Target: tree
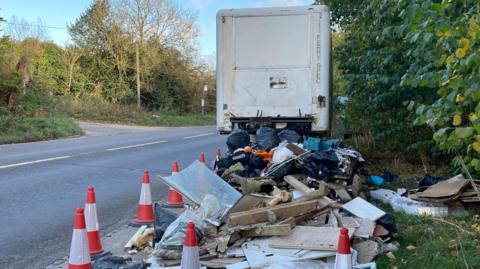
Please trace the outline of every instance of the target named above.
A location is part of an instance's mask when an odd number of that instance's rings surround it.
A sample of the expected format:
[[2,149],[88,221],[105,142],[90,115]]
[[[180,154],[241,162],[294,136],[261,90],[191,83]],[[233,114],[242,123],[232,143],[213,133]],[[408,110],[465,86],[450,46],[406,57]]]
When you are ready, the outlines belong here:
[[77,48],[70,45],[66,45],[62,57],[63,62],[67,65],[68,71],[68,77],[67,81],[66,90],[67,93],[71,93],[72,84],[72,80],[74,68],[77,63],[78,59],[83,55],[83,51],[81,48]]
[[137,107],[141,108],[141,81],[142,73],[147,73],[146,65],[142,64],[144,60],[143,56],[145,53],[144,47],[147,40],[155,40],[160,47],[173,47],[178,49],[184,53],[188,53],[193,49],[194,45],[193,41],[198,33],[194,19],[191,12],[183,9],[172,1],[168,0],[118,0],[115,8],[119,13],[118,18],[124,18],[123,24],[127,32],[131,35],[135,43],[135,65],[136,79]]

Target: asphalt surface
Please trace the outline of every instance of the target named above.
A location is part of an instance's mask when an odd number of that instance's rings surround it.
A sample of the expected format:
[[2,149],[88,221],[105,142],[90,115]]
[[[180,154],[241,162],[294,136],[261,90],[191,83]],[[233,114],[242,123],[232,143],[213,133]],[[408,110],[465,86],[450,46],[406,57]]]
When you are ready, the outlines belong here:
[[42,268],[68,255],[75,209],[84,205],[88,185],[94,185],[101,233],[106,234],[132,220],[135,215],[135,208],[138,202],[142,176],[145,168],[150,171],[152,181],[151,186],[153,199],[158,200],[165,196],[168,188],[156,179],[159,174],[167,175],[171,173],[171,167],[174,160],[178,161],[181,169],[198,158],[200,152],[205,152],[208,163],[213,158],[217,147],[224,148],[226,137],[218,135],[214,127],[185,127],[171,128],[110,125],[83,122],[79,124],[87,132],[85,136],[56,140],[0,146],[0,268]]

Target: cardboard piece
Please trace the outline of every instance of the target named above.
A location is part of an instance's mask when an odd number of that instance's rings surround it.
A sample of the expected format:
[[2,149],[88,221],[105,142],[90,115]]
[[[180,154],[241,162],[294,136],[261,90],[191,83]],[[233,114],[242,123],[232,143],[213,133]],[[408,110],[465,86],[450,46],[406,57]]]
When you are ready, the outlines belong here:
[[[292,230],[292,234],[288,236],[278,237],[274,237],[270,246],[276,248],[283,248],[304,249],[315,250],[336,251],[337,249],[340,232],[340,228],[330,227],[299,226],[297,226]],[[349,238],[353,235],[355,228],[348,228],[349,232]]]
[[369,219],[373,221],[375,221],[379,219],[385,215],[386,213],[380,209],[361,198],[359,197],[358,197],[347,203],[342,206],[343,209],[348,211],[358,217],[363,218]]
[[417,192],[416,194],[418,198],[443,198],[457,195],[468,186],[469,182],[467,178],[466,180],[461,174],[454,177],[444,181],[438,183],[429,187],[423,192]]

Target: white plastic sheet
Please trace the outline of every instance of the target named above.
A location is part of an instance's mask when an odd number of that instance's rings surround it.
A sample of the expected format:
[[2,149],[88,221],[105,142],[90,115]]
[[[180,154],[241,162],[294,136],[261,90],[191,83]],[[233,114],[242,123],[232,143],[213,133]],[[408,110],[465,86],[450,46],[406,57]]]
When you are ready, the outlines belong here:
[[206,166],[198,161],[196,161],[178,173],[167,177],[160,177],[160,179],[197,205],[201,206],[210,205],[215,208],[214,210],[205,208],[203,210],[209,212],[207,220],[216,225],[218,225],[228,212],[231,207],[240,199],[241,194],[213,172]]

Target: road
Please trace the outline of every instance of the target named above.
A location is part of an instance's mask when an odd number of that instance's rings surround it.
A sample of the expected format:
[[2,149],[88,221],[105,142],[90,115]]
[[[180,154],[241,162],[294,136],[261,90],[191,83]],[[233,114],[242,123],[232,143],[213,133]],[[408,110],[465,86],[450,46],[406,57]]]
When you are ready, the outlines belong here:
[[213,158],[217,147],[224,149],[226,137],[216,134],[215,127],[182,127],[174,128],[109,125],[81,122],[80,126],[87,132],[85,136],[48,141],[7,145],[0,145],[0,268],[42,268],[67,255],[69,251],[75,209],[84,205],[87,187],[91,184],[95,186],[100,227],[103,235],[133,220],[138,201],[141,182],[144,168],[151,172],[153,200],[158,200],[166,194],[167,188],[156,179],[158,174],[170,174],[172,162],[177,159],[181,169],[199,157],[200,152],[205,152],[208,161]]

